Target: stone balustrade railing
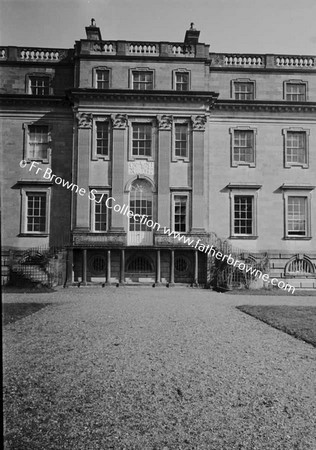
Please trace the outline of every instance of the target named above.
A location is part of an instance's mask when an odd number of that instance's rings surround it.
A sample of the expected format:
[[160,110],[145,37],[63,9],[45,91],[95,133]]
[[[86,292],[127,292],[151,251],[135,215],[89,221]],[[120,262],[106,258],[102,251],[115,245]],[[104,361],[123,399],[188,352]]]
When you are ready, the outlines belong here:
[[[289,69],[316,70],[316,56],[294,55],[262,54],[241,54],[209,53],[209,47],[204,44],[189,45],[182,43],[158,42],[103,41],[85,40],[81,40],[76,45],[76,55],[87,54],[118,55],[148,57],[169,57],[196,58],[211,59],[211,67],[218,67],[232,69],[236,68],[263,69],[280,69],[284,70]],[[73,49],[67,49],[35,48],[29,47],[0,47],[0,61],[8,61],[43,62],[56,63],[68,59],[73,55]]]
[[241,68],[251,68],[268,69],[272,68],[279,69],[316,69],[316,56],[288,55],[276,55],[264,54],[260,55],[250,54],[234,54],[212,53],[210,54],[211,60],[211,65],[214,67]]
[[275,65],[279,67],[301,68],[311,68],[315,67],[315,60],[316,58],[312,56],[288,56],[284,55],[286,56],[275,56]]
[[188,45],[181,43],[157,42],[144,42],[118,41],[110,42],[100,41],[82,40],[77,47],[77,54],[92,54],[96,53],[118,55],[146,57],[163,57],[201,57],[207,59],[209,58],[208,47],[204,44]]
[[43,62],[41,61],[57,62],[63,59],[68,55],[66,50],[52,49],[48,49],[26,48],[21,48],[18,53],[18,59],[25,61],[38,61]]
[[5,60],[7,57],[7,53],[6,48],[1,47],[0,50],[0,60]]
[[159,43],[148,43],[150,44],[142,43],[130,43],[129,46],[129,54],[138,55],[150,55],[159,56]]
[[19,47],[9,46],[7,47],[0,47],[0,61],[8,61],[31,62],[42,62],[57,63],[67,58],[72,54],[72,49],[61,49],[45,48],[23,47]]
[[93,51],[107,54],[111,54],[115,55],[116,53],[116,46],[115,42],[105,41],[101,41],[103,42],[93,42],[92,49]]
[[172,53],[174,56],[189,57],[194,57],[195,55],[195,50],[194,46],[190,45],[180,44],[174,44],[176,45],[172,45]]
[[253,67],[253,66],[257,67],[259,66],[261,67],[265,65],[265,56],[261,55],[239,55],[233,54],[235,55],[225,55],[225,59],[224,59],[226,67],[227,66],[249,66]]

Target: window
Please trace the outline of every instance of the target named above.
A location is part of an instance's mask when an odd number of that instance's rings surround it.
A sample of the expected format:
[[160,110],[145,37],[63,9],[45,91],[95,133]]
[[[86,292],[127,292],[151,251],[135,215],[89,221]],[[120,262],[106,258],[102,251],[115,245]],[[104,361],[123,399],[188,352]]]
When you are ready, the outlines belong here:
[[94,193],[95,199],[91,200],[92,224],[92,230],[95,232],[106,232],[108,227],[108,209],[106,205],[106,201],[108,197],[108,194],[104,192],[98,192]]
[[288,196],[287,221],[287,232],[288,236],[307,236],[307,198],[299,196],[300,197],[292,196]]
[[110,74],[109,70],[103,69],[97,69],[95,70],[96,82],[96,88],[99,89],[109,89],[109,86]]
[[96,155],[99,156],[109,156],[109,123],[107,122],[96,122]]
[[285,157],[284,155],[285,163],[285,167],[300,166],[304,168],[308,168],[308,139],[309,131],[300,129],[290,129],[286,130],[282,130],[285,138]]
[[305,102],[307,99],[307,83],[301,81],[297,82],[292,81],[290,82],[285,82],[285,94],[284,96],[286,101],[295,102]]
[[110,88],[111,78],[111,69],[103,66],[98,66],[100,67],[93,67],[92,70],[92,86],[97,89],[108,89]]
[[258,192],[262,185],[260,185],[249,183],[231,183],[226,187],[229,189],[231,217],[230,226],[230,239],[257,239],[257,210]]
[[34,192],[29,192],[25,195],[27,195],[27,232],[37,232],[42,233],[46,231],[46,193]]
[[254,100],[255,96],[255,83],[252,81],[246,81],[238,80],[233,82],[234,94],[235,99],[238,100]]
[[153,88],[153,72],[151,71],[144,71],[138,70],[140,71],[132,71],[133,84],[132,86],[134,90],[152,90]]
[[175,124],[175,146],[174,151],[175,157],[183,159],[187,159],[188,157],[188,125],[184,124]]
[[50,94],[50,79],[49,77],[39,76],[41,77],[35,76],[29,76],[29,93],[33,95],[45,96]]
[[242,196],[236,195],[234,198],[234,235],[253,235],[253,196]]
[[96,276],[105,276],[106,266],[106,259],[104,255],[100,254],[95,254],[89,258],[88,263],[88,268],[91,275]]
[[184,232],[184,233],[188,231],[188,195],[174,194],[173,197],[173,227],[174,231],[180,232]]
[[141,157],[143,156],[148,157],[152,157],[152,125],[144,123],[133,123],[132,128],[132,157]]
[[190,270],[191,264],[190,265],[190,260],[186,257],[182,255],[180,256],[175,257],[174,265],[175,271],[177,274],[178,275],[187,275]]
[[182,72],[178,71],[180,72],[175,72],[175,90],[178,91],[188,91],[189,89],[189,73],[187,72]]
[[22,209],[21,230],[21,235],[43,236],[47,236],[49,227],[50,188],[44,188],[36,186],[26,188],[21,188],[21,197],[22,201],[21,205]]
[[135,232],[140,231],[147,232],[151,231],[149,227],[142,221],[139,218],[135,219],[135,215],[143,216],[147,216],[146,222],[153,219],[153,199],[152,188],[150,184],[147,180],[141,179],[136,179],[132,184],[130,194],[130,209],[135,214],[129,218],[129,231]]
[[154,266],[151,260],[147,256],[143,256],[138,255],[131,257],[127,263],[126,268],[126,272],[131,273],[149,273],[154,272]]
[[299,254],[293,258],[286,264],[285,269],[285,274],[286,276],[295,277],[311,277],[315,276],[315,270],[312,262],[305,256],[301,254],[300,256]]
[[255,130],[245,129],[235,129],[229,131],[233,134],[232,141],[232,166],[235,167],[239,165],[247,165],[251,167],[255,167]]
[[27,128],[27,159],[32,160],[37,160],[48,161],[48,153],[50,140],[50,136],[49,127],[46,125],[29,125],[25,128]]
[[284,217],[285,239],[311,239],[311,192],[315,186],[310,186],[306,184],[302,185],[282,184],[281,189],[283,190],[284,206]]

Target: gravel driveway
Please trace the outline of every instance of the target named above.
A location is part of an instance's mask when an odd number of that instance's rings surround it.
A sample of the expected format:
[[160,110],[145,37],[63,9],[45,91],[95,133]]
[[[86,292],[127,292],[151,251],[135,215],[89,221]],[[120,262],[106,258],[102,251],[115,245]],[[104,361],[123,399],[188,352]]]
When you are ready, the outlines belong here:
[[97,450],[117,449],[156,450],[202,449],[213,450],[299,450],[316,449],[316,410],[315,406],[316,352],[312,346],[260,322],[236,309],[239,304],[285,304],[316,305],[316,297],[234,296],[187,288],[108,287],[104,288],[71,288],[47,294],[8,294],[3,297],[5,302],[46,302],[50,305],[36,313],[4,328],[5,412],[7,423],[7,450],[48,450],[52,449]]

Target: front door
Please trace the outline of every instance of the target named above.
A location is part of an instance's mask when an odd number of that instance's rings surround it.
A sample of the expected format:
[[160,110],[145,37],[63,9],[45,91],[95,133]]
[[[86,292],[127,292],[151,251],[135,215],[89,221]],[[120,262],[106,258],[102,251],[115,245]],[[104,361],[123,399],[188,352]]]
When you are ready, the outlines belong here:
[[153,245],[153,233],[152,228],[147,226],[146,224],[150,219],[152,225],[153,196],[152,188],[149,182],[143,179],[137,179],[132,184],[130,194],[130,209],[134,214],[138,214],[137,221],[132,215],[129,219],[128,245]]

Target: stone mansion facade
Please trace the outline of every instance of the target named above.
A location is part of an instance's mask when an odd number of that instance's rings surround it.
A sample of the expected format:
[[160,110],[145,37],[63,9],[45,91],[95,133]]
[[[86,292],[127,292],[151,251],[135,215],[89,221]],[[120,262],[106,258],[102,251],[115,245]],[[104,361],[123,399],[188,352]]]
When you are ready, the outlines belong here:
[[[93,20],[86,30],[86,38],[76,41],[73,49],[14,47],[0,47],[0,93],[2,132],[2,247],[9,249],[64,245],[68,250],[69,282],[131,282],[206,283],[207,255],[197,249],[195,242],[210,244],[218,237],[243,250],[245,258],[255,261],[267,253],[270,261],[270,273],[297,286],[316,288],[316,56],[269,54],[216,54],[208,45],[199,42],[199,32],[193,26],[187,31],[183,42],[135,42],[102,40],[100,30]],[[192,245],[168,235],[167,228],[189,238]]]

